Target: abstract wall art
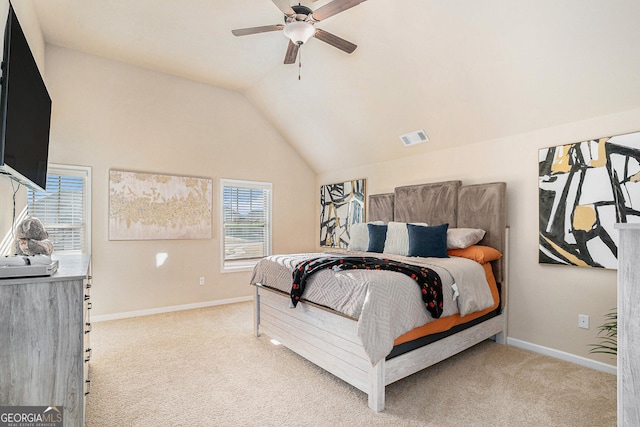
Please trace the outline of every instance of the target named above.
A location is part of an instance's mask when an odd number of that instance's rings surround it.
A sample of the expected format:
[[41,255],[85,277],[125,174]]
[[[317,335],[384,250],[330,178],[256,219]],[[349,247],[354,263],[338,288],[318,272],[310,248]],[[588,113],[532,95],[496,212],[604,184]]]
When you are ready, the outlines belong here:
[[117,170],[109,170],[109,240],[195,239],[210,239],[212,235],[212,179],[136,172]]
[[358,179],[341,183],[325,185],[321,186],[320,204],[321,208],[320,225],[320,245],[326,247],[347,248],[350,240],[350,226],[355,223],[364,222],[365,218],[365,179]]
[[539,263],[617,269],[618,234],[614,227],[614,223],[625,223],[640,222],[640,132],[539,149]]

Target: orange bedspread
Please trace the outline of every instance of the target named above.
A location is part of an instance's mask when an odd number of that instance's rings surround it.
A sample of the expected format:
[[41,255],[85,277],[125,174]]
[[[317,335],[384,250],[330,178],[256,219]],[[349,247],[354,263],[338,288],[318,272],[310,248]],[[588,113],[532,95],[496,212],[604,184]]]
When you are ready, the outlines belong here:
[[462,324],[482,316],[498,308],[500,302],[500,298],[496,282],[491,268],[491,264],[488,262],[483,264],[488,283],[490,287],[494,302],[494,305],[490,308],[461,317],[459,314],[438,319],[416,328],[400,336],[394,341],[394,345],[398,345],[424,336],[440,332],[446,331],[457,325]]

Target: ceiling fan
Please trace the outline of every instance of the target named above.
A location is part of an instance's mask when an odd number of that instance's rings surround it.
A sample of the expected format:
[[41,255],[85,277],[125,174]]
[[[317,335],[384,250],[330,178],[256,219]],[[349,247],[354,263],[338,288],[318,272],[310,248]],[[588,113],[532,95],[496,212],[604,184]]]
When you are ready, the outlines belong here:
[[292,64],[296,62],[299,48],[309,40],[312,36],[349,54],[356,50],[356,45],[322,29],[316,28],[315,24],[361,3],[367,0],[335,0],[320,7],[314,11],[307,7],[300,4],[291,6],[288,4],[288,0],[271,0],[284,14],[284,24],[271,25],[232,30],[234,36],[241,36],[274,31],[283,31],[284,35],[289,38],[289,42],[284,61],[285,64]]

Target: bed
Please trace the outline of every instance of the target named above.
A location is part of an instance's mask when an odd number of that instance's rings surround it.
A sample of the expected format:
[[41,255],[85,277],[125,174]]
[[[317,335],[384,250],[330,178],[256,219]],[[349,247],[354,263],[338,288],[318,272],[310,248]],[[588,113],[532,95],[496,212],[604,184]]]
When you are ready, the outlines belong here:
[[[367,224],[448,224],[448,232],[465,229],[485,230],[481,240],[473,243],[472,248],[490,248],[503,256],[492,258],[481,267],[488,280],[493,277],[495,288],[492,292],[494,306],[484,306],[481,315],[461,313],[437,319],[440,324],[457,317],[457,324],[446,326],[444,330],[425,335],[416,328],[396,336],[397,327],[393,324],[390,333],[385,322],[376,333],[388,341],[387,335],[393,335],[392,343],[370,344],[371,333],[364,339],[362,321],[371,317],[356,309],[357,315],[347,314],[324,304],[303,299],[294,306],[293,292],[286,292],[271,285],[276,279],[269,275],[291,276],[290,270],[285,270],[280,265],[275,273],[257,268],[264,262],[270,266],[275,264],[274,260],[263,260],[257,266],[251,281],[255,288],[254,332],[257,337],[263,333],[322,368],[367,394],[369,407],[376,412],[384,411],[386,386],[443,360],[488,339],[493,339],[504,344],[506,336],[506,322],[508,239],[506,212],[506,183],[463,185],[461,181],[442,182],[398,187],[391,193],[369,195]],[[443,278],[442,283],[453,280],[454,285],[460,285],[460,277],[453,266],[461,262],[462,268],[477,274],[477,264],[452,255],[449,259],[410,258],[421,267],[428,267],[442,276],[454,271],[451,278]],[[290,267],[302,259],[316,257],[320,254],[299,254],[285,257],[281,263]],[[399,287],[403,279],[401,274],[393,272],[367,272],[358,273],[364,275],[379,274],[392,274]],[[415,305],[412,300],[393,300],[393,304]],[[370,253],[357,253],[349,251],[343,255],[370,256]],[[448,295],[447,290],[444,300],[444,314],[448,311]],[[391,254],[392,262],[405,259]],[[390,316],[395,323],[397,312],[393,312]],[[369,275],[357,280],[369,280]],[[377,307],[377,313],[386,311]],[[420,294],[416,287],[412,292]]]

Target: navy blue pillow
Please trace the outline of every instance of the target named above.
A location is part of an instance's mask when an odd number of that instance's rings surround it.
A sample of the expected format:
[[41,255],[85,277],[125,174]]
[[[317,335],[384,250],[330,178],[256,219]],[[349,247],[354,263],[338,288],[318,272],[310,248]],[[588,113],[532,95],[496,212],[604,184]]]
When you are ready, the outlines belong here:
[[448,223],[435,226],[423,226],[407,224],[409,239],[409,247],[408,256],[429,257],[448,258],[447,247],[447,237]]
[[382,253],[384,249],[386,239],[387,229],[387,225],[367,224],[369,233],[369,243],[367,251],[372,252]]

